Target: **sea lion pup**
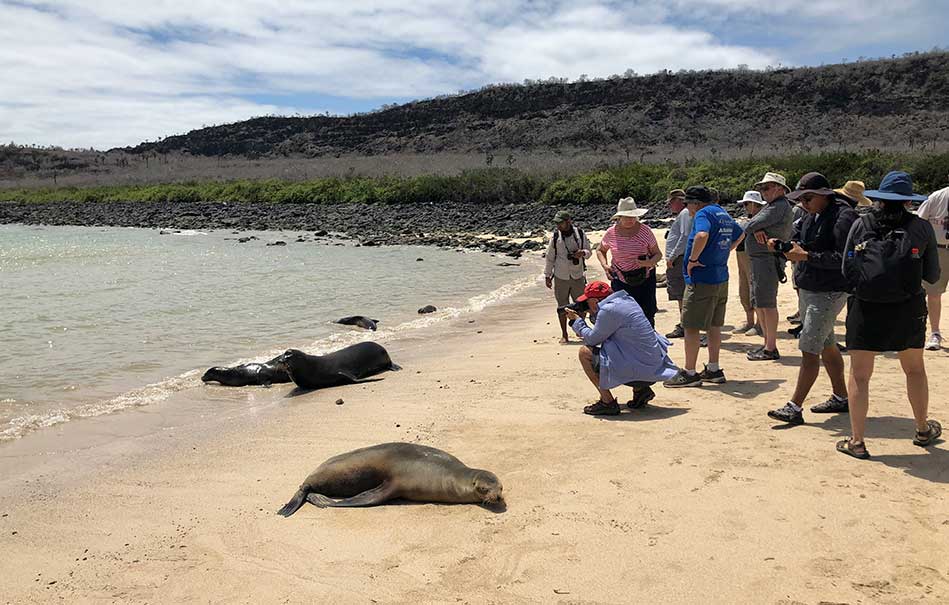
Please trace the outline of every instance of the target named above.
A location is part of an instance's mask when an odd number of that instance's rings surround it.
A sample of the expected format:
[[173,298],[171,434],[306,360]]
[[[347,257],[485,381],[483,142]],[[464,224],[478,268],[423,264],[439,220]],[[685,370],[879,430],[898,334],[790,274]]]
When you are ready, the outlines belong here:
[[280,356],[262,363],[251,363],[230,367],[212,367],[205,372],[201,379],[203,383],[218,382],[225,386],[267,385],[271,384],[288,383],[291,379],[287,371],[278,367],[276,363]]
[[345,325],[352,325],[373,331],[377,331],[377,325],[381,321],[376,319],[371,319],[364,316],[348,316],[338,320],[334,323]]
[[309,475],[291,500],[277,512],[286,518],[294,513],[307,501],[319,507],[360,507],[377,505],[396,498],[422,502],[495,504],[503,501],[502,486],[497,477],[489,471],[470,468],[448,453],[431,447],[407,443],[386,443],[356,450],[330,458]]
[[385,348],[375,342],[361,342],[322,356],[313,356],[292,348],[274,360],[276,367],[285,370],[296,385],[304,389],[317,389],[353,383],[365,378],[389,370],[396,371],[402,369],[392,362]]

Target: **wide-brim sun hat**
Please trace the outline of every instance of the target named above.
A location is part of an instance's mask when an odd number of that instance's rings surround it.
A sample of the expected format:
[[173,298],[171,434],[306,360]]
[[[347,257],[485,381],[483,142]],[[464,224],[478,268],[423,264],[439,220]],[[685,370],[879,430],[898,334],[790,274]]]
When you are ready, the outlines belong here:
[[782,186],[789,194],[791,190],[787,184],[785,177],[779,173],[767,172],[761,180],[755,184],[755,188],[768,183],[774,183]]
[[901,171],[890,171],[883,179],[878,189],[865,191],[865,196],[873,200],[892,201],[917,201],[921,202],[926,200],[928,196],[913,193],[913,187],[912,178],[908,173]]
[[681,189],[672,189],[669,193],[665,202],[668,203],[675,199],[680,199],[684,202],[685,195],[685,191]]
[[865,184],[861,181],[848,181],[842,188],[834,189],[835,193],[852,201],[860,206],[868,206],[872,205],[872,201],[864,194],[865,190]]
[[754,190],[750,190],[745,192],[741,200],[737,202],[738,204],[753,203],[760,205],[767,205],[767,202],[762,199],[760,192]]
[[826,196],[834,196],[835,193],[825,176],[817,172],[809,172],[802,177],[798,182],[794,191],[790,192],[786,197],[791,200],[796,200],[807,194]]
[[642,208],[638,208],[634,198],[630,197],[619,199],[616,213],[612,216],[611,220],[614,220],[620,217],[627,217],[640,218],[648,212],[648,209]]

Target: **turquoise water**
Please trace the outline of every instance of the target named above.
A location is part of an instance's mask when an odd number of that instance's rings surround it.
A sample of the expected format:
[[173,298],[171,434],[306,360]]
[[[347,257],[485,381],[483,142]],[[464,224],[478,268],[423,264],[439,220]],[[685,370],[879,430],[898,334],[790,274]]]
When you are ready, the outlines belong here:
[[[537,269],[527,260],[520,267],[500,268],[492,255],[413,247],[359,247],[312,242],[294,243],[297,233],[256,233],[260,239],[239,245],[230,232],[164,234],[146,229],[0,225],[0,400],[0,440],[16,438],[34,430],[75,419],[118,412],[127,407],[156,404],[175,391],[199,384],[200,373],[209,366],[264,359],[292,346],[318,354],[364,339],[390,340],[410,330],[474,311],[537,283]],[[339,317],[358,314],[383,320],[377,334],[331,323]],[[415,310],[430,303],[440,310],[431,316],[419,316]],[[265,246],[278,239],[289,243],[285,246]]]

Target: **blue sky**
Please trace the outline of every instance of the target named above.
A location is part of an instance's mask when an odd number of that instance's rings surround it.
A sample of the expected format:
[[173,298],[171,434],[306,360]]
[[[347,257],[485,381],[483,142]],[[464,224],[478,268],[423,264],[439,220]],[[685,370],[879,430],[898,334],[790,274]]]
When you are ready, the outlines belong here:
[[553,77],[604,77],[631,69],[643,74],[660,70],[810,65],[925,50],[944,43],[944,26],[949,20],[949,2],[942,0],[787,0],[779,3],[760,0],[412,0],[373,0],[344,2],[319,0],[193,0],[187,2],[116,0],[0,0],[0,141],[100,148],[128,145],[201,127],[262,115],[341,114],[503,82]]

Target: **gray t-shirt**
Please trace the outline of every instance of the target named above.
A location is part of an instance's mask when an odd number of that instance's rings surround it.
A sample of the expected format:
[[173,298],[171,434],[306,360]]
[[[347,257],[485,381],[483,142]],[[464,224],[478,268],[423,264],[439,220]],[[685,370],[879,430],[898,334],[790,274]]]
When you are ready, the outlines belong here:
[[767,244],[759,244],[755,238],[755,232],[764,231],[769,239],[774,238],[787,241],[792,232],[793,215],[791,206],[787,198],[783,196],[768,204],[750,219],[745,229],[746,234],[745,243],[745,248],[749,256],[756,257],[766,256],[772,254],[768,249]]

